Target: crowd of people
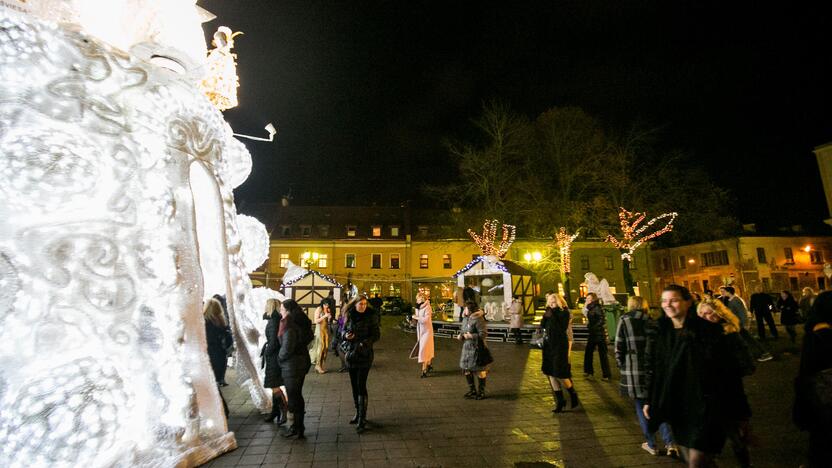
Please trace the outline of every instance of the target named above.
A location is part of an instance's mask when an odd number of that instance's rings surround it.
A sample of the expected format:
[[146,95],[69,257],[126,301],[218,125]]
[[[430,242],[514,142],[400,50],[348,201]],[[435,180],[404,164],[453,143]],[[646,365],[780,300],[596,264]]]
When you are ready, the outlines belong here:
[[[614,356],[620,375],[619,392],[631,400],[645,440],[640,447],[652,455],[665,454],[681,458],[691,467],[711,466],[727,442],[741,467],[751,466],[749,443],[752,413],[742,379],[754,373],[757,363],[772,359],[764,345],[766,324],[774,340],[778,336],[772,313],[777,311],[792,343],[797,341],[797,325],[806,322],[799,372],[795,380],[794,423],[809,434],[808,467],[822,466],[832,459],[832,302],[832,291],[816,295],[807,287],[799,302],[786,290],[776,300],[758,291],[750,297],[750,310],[757,322],[757,339],[747,332],[749,309],[731,286],[720,287],[720,295],[692,293],[683,286],[671,285],[662,290],[660,312],[651,311],[646,299],[633,295],[615,327]],[[374,358],[373,344],[380,339],[380,315],[365,296],[359,294],[336,311],[335,301],[330,297],[321,302],[310,320],[297,302],[268,300],[264,317],[266,342],[261,354],[265,373],[264,387],[272,389],[273,410],[265,419],[284,426],[282,436],[303,438],[305,403],[302,391],[305,377],[313,365],[317,373],[325,373],[326,356],[333,351],[341,361],[341,372],[349,372],[355,414],[349,422],[360,433],[367,429],[368,379]],[[541,370],[551,387],[555,413],[582,408],[572,379],[571,358],[573,338],[571,313],[562,295],[549,293],[539,328],[542,357]],[[469,297],[462,305],[460,333],[455,337],[462,342],[459,364],[468,386],[465,399],[486,399],[486,382],[494,359],[487,344],[488,322],[476,301]],[[612,377],[607,357],[607,316],[596,294],[589,293],[583,308],[588,333],[583,372],[590,379],[593,375],[593,353],[598,352],[604,382]],[[224,384],[225,363],[232,342],[226,314],[219,297],[205,302],[205,317],[209,359],[219,386]],[[430,298],[419,292],[411,319],[415,325],[417,341],[409,357],[418,361],[422,379],[430,374],[435,353]]]

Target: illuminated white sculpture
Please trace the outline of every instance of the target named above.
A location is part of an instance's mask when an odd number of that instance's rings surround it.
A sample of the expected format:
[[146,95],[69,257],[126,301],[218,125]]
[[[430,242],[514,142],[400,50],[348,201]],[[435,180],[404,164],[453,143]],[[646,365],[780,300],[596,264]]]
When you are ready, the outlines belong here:
[[[167,8],[188,13],[178,19],[198,21],[193,0],[26,1],[6,0],[0,5],[0,411],[0,464],[7,466],[196,466],[237,445],[228,429],[205,349],[202,299],[216,293],[225,294],[237,352],[235,361],[238,383],[249,390],[254,404],[265,412],[271,403],[258,375],[259,314],[242,256],[242,243],[231,189],[246,179],[251,167],[250,155],[194,83],[202,33],[198,26],[165,24]],[[159,50],[184,68],[180,75],[149,63]],[[255,263],[262,255],[260,241],[246,245],[246,260]],[[131,53],[125,53],[84,32],[85,19],[97,18],[90,32]],[[36,18],[50,15],[76,24],[62,27]],[[183,39],[171,31],[196,31],[201,39]],[[16,2],[27,15],[11,12]],[[186,52],[175,54],[174,46],[183,44]],[[146,13],[129,18],[128,10]],[[105,22],[110,11],[118,21]],[[245,231],[257,231],[249,221]]]
[[617,303],[617,302],[606,279],[600,279],[592,272],[585,273],[585,282],[588,292],[595,293],[600,300],[602,304],[608,305]]

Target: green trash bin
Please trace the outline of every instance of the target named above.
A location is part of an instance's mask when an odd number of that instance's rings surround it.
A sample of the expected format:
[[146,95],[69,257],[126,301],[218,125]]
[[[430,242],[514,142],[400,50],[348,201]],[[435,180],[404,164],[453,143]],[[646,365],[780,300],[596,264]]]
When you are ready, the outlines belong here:
[[609,340],[611,343],[614,342],[619,318],[624,314],[624,308],[618,304],[613,304],[611,305],[606,305],[602,306],[605,313],[605,317]]

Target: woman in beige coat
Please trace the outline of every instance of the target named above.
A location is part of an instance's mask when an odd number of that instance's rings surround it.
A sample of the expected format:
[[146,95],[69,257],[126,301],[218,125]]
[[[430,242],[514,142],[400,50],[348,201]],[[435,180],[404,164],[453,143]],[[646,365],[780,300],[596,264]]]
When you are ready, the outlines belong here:
[[411,353],[411,358],[417,358],[421,366],[421,378],[425,378],[432,369],[431,363],[434,357],[434,338],[432,320],[432,308],[429,301],[423,293],[419,293],[416,297],[416,305],[413,319],[416,323],[416,332],[418,341]]

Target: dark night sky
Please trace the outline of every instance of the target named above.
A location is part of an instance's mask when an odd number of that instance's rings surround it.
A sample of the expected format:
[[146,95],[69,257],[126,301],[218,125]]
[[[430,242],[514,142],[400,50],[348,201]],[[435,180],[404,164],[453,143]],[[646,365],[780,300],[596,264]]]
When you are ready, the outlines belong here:
[[746,222],[776,217],[788,223],[828,218],[812,148],[832,140],[832,96],[828,76],[822,72],[829,57],[830,9],[808,11],[797,5],[767,9],[766,2],[603,0],[484,2],[398,0],[358,1],[203,0],[199,4],[219,17],[205,28],[209,33],[221,24],[246,33],[236,40],[241,84],[239,108],[225,112],[236,132],[259,134],[264,124],[272,120],[280,132],[275,144],[246,142],[254,157],[254,174],[235,193],[244,202],[276,201],[291,188],[296,203],[389,203],[418,198],[418,187],[425,182],[452,182],[454,168],[442,144],[443,139],[472,137],[470,119],[478,115],[484,100],[501,99],[532,118],[551,106],[581,106],[611,128],[625,129],[635,122],[661,128],[661,146],[691,151],[738,200],[737,215]]

